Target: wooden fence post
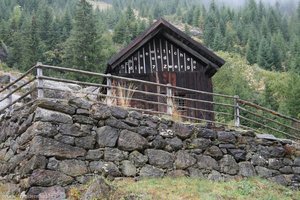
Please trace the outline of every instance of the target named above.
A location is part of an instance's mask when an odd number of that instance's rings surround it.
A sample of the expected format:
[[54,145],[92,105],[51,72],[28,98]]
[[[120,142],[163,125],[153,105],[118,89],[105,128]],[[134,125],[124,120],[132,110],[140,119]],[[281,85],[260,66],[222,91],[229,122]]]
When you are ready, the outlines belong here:
[[111,89],[112,83],[111,74],[107,74],[107,89],[106,104],[109,106],[113,105],[112,104],[112,87]]
[[39,78],[42,76],[43,76],[43,71],[41,67],[38,67],[42,65],[42,63],[38,62],[37,65],[37,87],[38,99],[43,98],[44,96],[44,92],[43,88],[44,84],[43,83],[43,79]]
[[238,101],[239,97],[240,96],[236,95],[234,97],[234,117],[235,127],[239,127],[240,125],[240,114],[239,105]]
[[167,94],[167,114],[172,115],[173,113],[173,105],[172,94],[172,90],[171,86],[172,86],[171,84],[167,84],[166,90]]

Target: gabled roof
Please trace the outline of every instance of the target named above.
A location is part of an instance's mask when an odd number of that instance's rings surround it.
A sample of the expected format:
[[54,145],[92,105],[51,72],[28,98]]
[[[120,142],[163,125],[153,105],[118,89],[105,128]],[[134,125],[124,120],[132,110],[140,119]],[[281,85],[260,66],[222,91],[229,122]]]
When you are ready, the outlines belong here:
[[113,69],[121,63],[132,54],[154,37],[159,34],[161,34],[167,39],[186,50],[187,51],[203,62],[207,64],[207,71],[206,71],[209,76],[213,76],[222,65],[224,65],[225,61],[200,43],[194,40],[186,34],[162,18],[161,18],[154,23],[144,32],[132,41],[129,45],[124,48],[117,54],[111,58],[108,62],[108,67],[107,72]]

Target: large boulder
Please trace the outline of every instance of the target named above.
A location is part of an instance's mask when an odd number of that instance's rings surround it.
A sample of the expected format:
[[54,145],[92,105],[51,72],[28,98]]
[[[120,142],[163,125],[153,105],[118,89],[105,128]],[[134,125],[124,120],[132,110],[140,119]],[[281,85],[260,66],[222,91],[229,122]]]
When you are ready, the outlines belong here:
[[174,126],[175,130],[175,134],[180,138],[182,139],[186,139],[190,137],[193,133],[193,127],[191,126],[186,125],[177,123]]
[[78,97],[70,99],[68,103],[71,105],[72,105],[77,108],[89,110],[91,107],[92,106],[90,102],[81,97]]
[[121,150],[128,151],[132,151],[137,150],[141,151],[145,149],[148,145],[148,141],[145,138],[138,134],[127,130],[122,130],[124,131],[121,131],[118,141],[118,146]]
[[264,167],[258,166],[256,166],[255,169],[258,175],[259,176],[265,178],[269,178],[275,175],[278,175],[279,173],[278,171],[272,170]]
[[66,195],[65,190],[63,187],[59,186],[53,186],[51,187],[50,187],[46,189],[38,195],[38,199],[41,200],[50,200],[48,199],[55,200],[59,200],[66,199]]
[[150,165],[145,165],[140,171],[140,176],[143,177],[163,177],[164,173],[164,171],[163,170]]
[[96,129],[97,137],[97,142],[100,148],[101,147],[113,147],[115,146],[119,136],[118,130],[109,126],[106,126]]
[[111,111],[107,105],[95,104],[93,105],[92,105],[91,109],[90,113],[91,111],[91,115],[94,119],[103,120],[108,119],[111,115]]
[[107,161],[121,161],[127,159],[128,155],[128,152],[122,151],[116,148],[105,148],[104,153],[104,160]]
[[81,137],[86,135],[87,133],[85,131],[81,130],[82,125],[78,124],[74,123],[76,124],[60,124],[58,127],[58,131],[63,135],[67,135],[75,137]]
[[87,173],[88,171],[87,167],[84,161],[78,160],[64,160],[60,162],[59,163],[59,171],[63,172],[65,174],[72,176],[77,176],[82,175]]
[[109,199],[110,195],[112,191],[112,190],[111,186],[107,184],[103,178],[98,178],[94,180],[93,180],[91,184],[88,187],[86,191],[83,195],[83,200],[98,199]]
[[182,150],[182,151],[177,152],[176,156],[175,165],[176,169],[185,169],[193,165],[197,162],[197,160],[187,152]]
[[24,176],[31,173],[33,170],[37,169],[41,169],[45,168],[45,167],[47,163],[47,159],[43,156],[38,156],[40,155],[36,156],[36,155],[34,156],[23,165],[20,171],[21,171],[21,175]]
[[137,172],[137,170],[133,163],[131,161],[125,160],[121,162],[121,170],[122,174],[129,177],[131,176],[135,176]]
[[57,171],[45,170],[35,170],[31,175],[29,178],[29,182],[30,186],[47,186],[47,187],[55,185],[59,185],[64,186],[69,184],[72,183],[73,179],[73,178],[62,173]]
[[117,107],[113,107],[109,108],[111,109],[111,115],[116,118],[119,119],[125,119],[128,115],[129,114],[127,110]]
[[251,177],[256,175],[255,169],[251,163],[249,162],[240,162],[239,164],[238,162],[239,168],[239,175],[246,177]]
[[235,135],[231,132],[224,132],[222,131],[217,133],[218,137],[218,140],[222,143],[231,143],[235,144],[236,140],[236,139]]
[[200,149],[204,150],[208,148],[211,144],[211,141],[208,139],[200,138],[197,138],[193,139],[189,146],[189,148],[194,149]]
[[221,172],[232,175],[236,175],[239,171],[239,167],[234,158],[230,155],[225,155],[220,161]]
[[213,158],[209,156],[201,155],[202,156],[197,156],[197,164],[200,170],[201,169],[206,169],[210,170],[214,169],[215,170],[219,170],[219,166],[217,161]]
[[75,158],[80,156],[84,156],[86,154],[86,150],[59,142],[53,139],[39,136],[36,136],[32,141],[30,151],[33,154],[38,155],[51,156],[55,156],[61,158]]
[[95,137],[95,135],[91,135],[87,136],[78,138],[75,138],[75,145],[79,147],[81,147],[85,149],[93,149],[96,142]]
[[38,107],[54,111],[64,112],[63,113],[71,115],[75,114],[76,110],[77,109],[73,106],[70,106],[68,103],[68,101],[60,99],[38,99],[36,104],[37,104]]
[[59,112],[49,110],[41,108],[37,108],[35,112],[35,121],[50,122],[58,123],[71,124],[73,123],[72,117],[66,114]]
[[150,164],[155,166],[158,167],[163,168],[167,168],[169,169],[173,167],[174,159],[173,153],[172,155],[171,153],[161,150],[149,149],[147,150],[146,151],[147,156],[148,154],[149,162]]
[[114,177],[119,177],[121,176],[121,172],[120,172],[118,167],[112,162],[93,161],[92,161],[89,166],[90,167],[90,171],[94,173],[100,173],[104,175],[108,175]]
[[147,162],[148,161],[148,157],[144,155],[137,151],[134,151],[130,153],[129,156],[129,160],[134,163],[135,166],[140,167],[144,166]]
[[87,152],[86,159],[89,160],[99,160],[103,158],[104,154],[104,153],[103,149],[92,149],[94,150],[90,150]]
[[221,158],[222,158],[223,154],[219,147],[215,146],[212,146],[208,148],[204,153],[206,155],[208,155],[218,160]]

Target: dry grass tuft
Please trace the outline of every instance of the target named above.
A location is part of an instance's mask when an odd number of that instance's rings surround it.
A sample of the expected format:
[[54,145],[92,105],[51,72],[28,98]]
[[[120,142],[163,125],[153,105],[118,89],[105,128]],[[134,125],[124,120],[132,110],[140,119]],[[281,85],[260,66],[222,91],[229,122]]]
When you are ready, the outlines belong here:
[[133,96],[137,87],[132,83],[127,84],[125,83],[118,83],[118,86],[112,90],[112,96],[118,98],[113,98],[112,103],[112,105],[115,105],[123,107],[130,107],[130,103]]

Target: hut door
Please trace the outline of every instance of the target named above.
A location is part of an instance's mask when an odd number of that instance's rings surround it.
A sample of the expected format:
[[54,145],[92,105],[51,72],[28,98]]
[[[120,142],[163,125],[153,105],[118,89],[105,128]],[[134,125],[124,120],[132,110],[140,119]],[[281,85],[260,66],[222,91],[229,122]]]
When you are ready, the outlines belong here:
[[177,85],[176,82],[176,73],[174,72],[163,72],[163,83],[166,84],[172,84],[170,85],[175,86]]

